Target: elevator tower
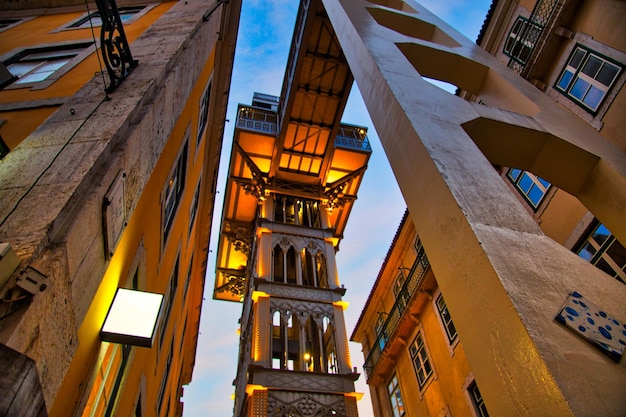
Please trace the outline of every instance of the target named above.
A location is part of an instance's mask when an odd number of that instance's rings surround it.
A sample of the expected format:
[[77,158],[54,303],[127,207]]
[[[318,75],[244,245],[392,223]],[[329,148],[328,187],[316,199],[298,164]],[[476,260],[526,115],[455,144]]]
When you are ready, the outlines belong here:
[[239,367],[236,375],[235,416],[357,416],[354,382],[358,376],[350,361],[343,311],[347,303],[342,301],[345,291],[339,280],[335,256],[371,152],[364,127],[339,123],[353,80],[349,69],[320,1],[302,2],[299,10],[281,97],[255,93],[251,105],[239,105],[228,174],[217,259],[214,299],[241,302]]

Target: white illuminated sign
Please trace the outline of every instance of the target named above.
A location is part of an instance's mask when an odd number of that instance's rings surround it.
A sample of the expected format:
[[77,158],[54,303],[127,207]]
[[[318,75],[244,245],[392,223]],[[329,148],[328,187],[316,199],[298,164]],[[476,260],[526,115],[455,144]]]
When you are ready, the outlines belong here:
[[101,339],[109,342],[134,345],[136,346],[151,347],[156,331],[159,314],[163,298],[162,294],[151,293],[121,288],[118,288],[101,331]]

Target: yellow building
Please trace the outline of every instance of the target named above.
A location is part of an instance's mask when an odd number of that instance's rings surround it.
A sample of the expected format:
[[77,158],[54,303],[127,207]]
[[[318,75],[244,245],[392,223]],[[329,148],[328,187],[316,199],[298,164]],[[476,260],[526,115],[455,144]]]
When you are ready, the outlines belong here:
[[[411,14],[437,25],[429,41],[438,45],[431,50],[419,42],[402,44],[400,49],[421,74],[460,86],[460,96],[477,104],[480,117],[461,124],[499,174],[502,194],[516,199],[517,205],[502,199],[482,218],[480,200],[496,199],[493,185],[472,196],[477,179],[487,180],[487,173],[449,181],[453,175],[443,156],[436,157],[450,189],[461,187],[471,190],[457,201],[486,252],[474,252],[468,240],[461,245],[454,235],[464,235],[463,222],[450,223],[451,213],[438,197],[444,187],[434,182],[420,179],[429,192],[402,189],[410,207],[402,221],[351,338],[361,343],[375,416],[621,415],[626,408],[622,394],[590,395],[582,381],[600,391],[624,392],[626,384],[622,355],[624,344],[624,284],[626,280],[626,250],[622,243],[626,207],[623,202],[625,108],[626,54],[626,3],[603,1],[493,1],[477,43],[510,69],[499,72],[503,79],[495,79],[496,64],[474,54],[475,61],[491,65],[481,87],[459,73],[425,63],[429,59],[447,60],[471,55],[453,48],[465,47],[453,31],[437,32],[442,26],[415,3],[386,1],[379,4]],[[408,31],[408,19],[386,8],[367,10],[379,24],[424,40],[424,35]],[[501,305],[499,284],[494,286],[476,272],[488,275],[481,260],[484,255],[496,265],[507,292]],[[517,319],[506,312],[515,309],[531,332],[541,334],[533,342],[516,336]],[[580,293],[590,301],[584,327],[566,309],[578,305]],[[564,146],[545,134],[573,136],[565,132],[572,125],[588,135]],[[623,174],[595,179],[587,176],[589,163],[596,170],[605,162]],[[519,229],[512,225],[530,217],[542,232]],[[534,86],[511,88],[512,73],[520,74]],[[559,248],[526,239],[528,233],[548,236]],[[502,210],[513,210],[518,205],[526,213],[501,222]],[[532,352],[541,351],[548,370],[536,368]],[[496,238],[482,233],[495,225],[510,237]],[[603,156],[601,163],[576,151],[577,146]],[[446,126],[435,114],[420,120],[428,125]],[[467,166],[482,163],[466,155],[452,157]],[[433,230],[426,222],[437,223],[437,211],[449,217]],[[530,379],[516,369],[516,362],[536,373]],[[539,115],[555,105],[560,109],[545,119]],[[605,309],[614,321],[599,325]],[[593,272],[571,253],[597,266]],[[562,325],[572,321],[580,328],[573,331]],[[604,189],[604,196],[589,191],[596,186]],[[555,407],[561,394],[569,404]],[[562,371],[573,366],[581,368],[575,374]],[[527,98],[543,104],[534,110]],[[469,74],[477,69],[469,65],[462,70]],[[612,199],[622,202],[611,212]],[[524,126],[521,133],[515,133],[514,124]],[[599,337],[585,335],[597,328]],[[411,49],[422,52],[423,63]],[[551,380],[561,387],[556,395]],[[442,103],[436,92],[430,99]],[[535,125],[523,122],[534,117]],[[520,141],[507,140],[520,134]]]
[[[2,383],[0,414],[27,416],[182,416],[182,387],[190,382],[193,370],[221,144],[241,2],[168,1],[158,2],[120,1],[117,25],[109,25],[114,16],[90,3],[60,0],[52,2],[36,1],[4,2],[0,7],[0,133],[2,140],[0,168],[0,351],[2,372],[10,383]],[[121,313],[123,324],[149,323],[139,299],[155,300],[156,321],[139,336],[133,330],[114,327],[115,309],[128,294],[135,310]],[[124,31],[128,47],[120,41]]]

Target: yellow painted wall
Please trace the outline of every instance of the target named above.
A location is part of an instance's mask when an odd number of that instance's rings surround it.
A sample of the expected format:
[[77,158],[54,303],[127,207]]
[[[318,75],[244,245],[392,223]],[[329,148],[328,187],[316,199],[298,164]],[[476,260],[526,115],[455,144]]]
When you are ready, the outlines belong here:
[[[163,293],[167,291],[177,252],[180,246],[179,277],[175,300],[172,305],[163,346],[159,349],[158,335],[152,348],[133,348],[132,358],[127,367],[125,386],[120,390],[121,398],[117,409],[120,415],[131,415],[140,385],[141,374],[147,379],[147,395],[145,399],[148,408],[143,415],[151,415],[155,412],[156,402],[173,331],[175,331],[174,353],[165,398],[176,383],[183,368],[183,355],[187,362],[194,361],[195,343],[185,343],[182,353],[178,351],[186,315],[190,314],[185,337],[190,339],[193,320],[199,320],[199,311],[196,307],[202,296],[203,279],[199,275],[201,271],[195,270],[187,296],[188,301],[183,309],[182,299],[189,262],[196,244],[193,233],[188,240],[189,211],[198,179],[202,172],[203,159],[200,155],[208,144],[205,137],[196,151],[196,129],[198,121],[198,109],[203,91],[213,70],[215,56],[213,51],[185,107],[182,112],[128,223],[108,266],[95,297],[79,329],[79,344],[70,368],[50,412],[51,417],[63,417],[72,415],[76,401],[80,401],[83,392],[90,389],[88,383],[91,370],[96,359],[100,343],[99,332],[117,286],[124,286],[133,273],[130,269],[141,241],[145,249],[145,276],[146,287],[140,289],[153,292]],[[161,253],[161,194],[182,144],[188,123],[191,128],[190,132],[186,184],[165,248]],[[189,300],[199,300],[195,304]]]
[[[15,26],[0,33],[0,56],[19,48],[29,47],[71,41],[86,41],[93,40],[91,29],[57,30],[85,14],[85,11],[77,12],[42,15]],[[0,104],[31,101],[72,96],[84,85],[95,76],[100,69],[97,55],[93,53],[45,89],[35,90],[29,88],[9,89],[0,90]],[[11,112],[0,112],[0,119],[4,119],[8,122],[0,127],[0,133],[11,150],[14,148],[50,115],[57,107],[47,107],[34,110]],[[132,42],[166,11],[176,3],[170,1],[161,3],[132,23],[125,25],[125,32],[130,43],[132,52]],[[95,39],[99,39],[100,27],[95,27]]]
[[581,204],[577,198],[561,190],[557,190],[555,194],[541,216],[541,221],[540,226],[544,233],[559,243],[564,245],[583,216],[587,213],[587,209]]

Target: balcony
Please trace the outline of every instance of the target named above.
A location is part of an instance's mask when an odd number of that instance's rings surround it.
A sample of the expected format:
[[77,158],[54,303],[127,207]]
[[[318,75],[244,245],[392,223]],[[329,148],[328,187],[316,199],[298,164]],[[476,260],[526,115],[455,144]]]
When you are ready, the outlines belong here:
[[391,345],[390,341],[394,338],[401,319],[414,293],[422,287],[426,273],[429,268],[429,261],[422,247],[410,271],[402,288],[396,297],[396,301],[387,316],[385,323],[379,331],[378,336],[369,353],[366,359],[363,367],[368,381],[386,348]]
[[275,112],[254,107],[240,105],[238,111],[236,126],[236,128],[250,130],[264,133],[275,134],[277,133],[277,114]]
[[364,151],[371,152],[371,148],[366,133],[366,129],[360,126],[344,125],[342,124],[338,130],[338,132],[334,142],[336,146]]

